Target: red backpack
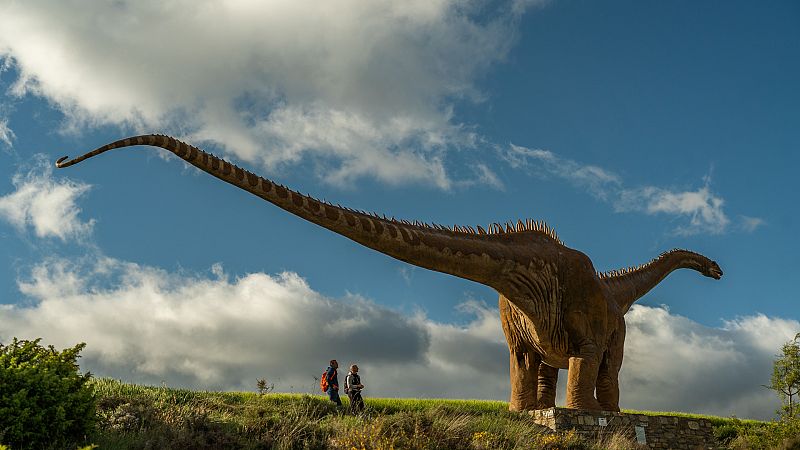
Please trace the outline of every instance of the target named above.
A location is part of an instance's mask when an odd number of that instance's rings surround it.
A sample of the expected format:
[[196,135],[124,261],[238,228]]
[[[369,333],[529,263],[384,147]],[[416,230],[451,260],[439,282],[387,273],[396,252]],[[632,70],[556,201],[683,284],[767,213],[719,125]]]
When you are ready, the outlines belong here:
[[323,392],[327,392],[329,385],[328,374],[328,370],[326,369],[322,374],[320,378],[320,388]]

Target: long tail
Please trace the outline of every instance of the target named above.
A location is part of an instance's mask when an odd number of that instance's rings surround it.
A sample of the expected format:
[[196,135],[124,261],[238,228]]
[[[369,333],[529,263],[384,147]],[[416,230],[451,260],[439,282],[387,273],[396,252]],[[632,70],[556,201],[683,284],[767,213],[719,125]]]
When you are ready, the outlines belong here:
[[335,232],[375,250],[412,264],[479,282],[494,287],[503,268],[502,260],[513,258],[513,249],[503,243],[505,234],[495,233],[479,234],[465,228],[450,229],[396,220],[329,204],[299,193],[261,177],[172,137],[161,135],[141,135],[112,142],[71,160],[66,155],[56,162],[57,168],[65,168],[110,150],[139,145],[145,145],[163,148],[205,172],[255,195],[297,216]]

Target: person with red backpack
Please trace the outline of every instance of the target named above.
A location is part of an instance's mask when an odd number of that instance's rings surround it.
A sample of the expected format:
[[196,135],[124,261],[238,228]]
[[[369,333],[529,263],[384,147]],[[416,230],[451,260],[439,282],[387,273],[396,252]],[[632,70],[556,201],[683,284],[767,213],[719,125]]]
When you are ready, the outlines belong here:
[[338,370],[338,362],[334,359],[330,361],[330,366],[323,373],[320,380],[320,387],[322,391],[328,394],[330,400],[339,406],[343,406],[338,393],[339,389],[337,368]]

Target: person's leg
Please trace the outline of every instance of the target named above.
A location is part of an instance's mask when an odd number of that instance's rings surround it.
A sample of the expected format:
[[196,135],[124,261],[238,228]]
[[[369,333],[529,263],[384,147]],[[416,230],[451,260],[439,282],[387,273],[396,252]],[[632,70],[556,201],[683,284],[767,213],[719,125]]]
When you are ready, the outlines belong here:
[[357,412],[356,405],[356,401],[355,397],[356,393],[352,392],[348,392],[348,397],[350,401],[349,411],[350,413],[355,415]]
[[362,396],[360,392],[357,392],[355,396],[356,403],[358,412],[362,412],[365,408],[365,405]]
[[328,390],[329,399],[333,402],[337,404],[338,406],[342,406],[342,403],[337,390],[336,390],[331,387]]

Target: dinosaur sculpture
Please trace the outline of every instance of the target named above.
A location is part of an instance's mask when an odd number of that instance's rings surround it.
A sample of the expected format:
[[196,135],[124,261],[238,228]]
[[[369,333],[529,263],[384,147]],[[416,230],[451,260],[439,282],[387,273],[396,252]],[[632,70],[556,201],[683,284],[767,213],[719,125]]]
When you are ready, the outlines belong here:
[[720,279],[722,272],[716,263],[698,254],[685,251],[672,251],[639,269],[598,275],[587,255],[563,245],[552,229],[542,222],[531,221],[490,225],[488,229],[456,226],[450,227],[397,220],[333,205],[296,192],[171,137],[159,135],[142,135],[113,142],[69,161],[65,155],[56,162],[57,167],[64,168],[109,150],[138,145],[147,145],[163,148],[211,175],[253,194],[291,213],[382,253],[417,266],[453,275],[492,287],[500,294],[499,304],[503,327],[509,344],[511,369],[511,410],[535,409],[538,405],[554,405],[554,391],[557,368],[568,368],[566,407],[570,408],[618,410],[618,372],[621,365],[625,331],[623,315],[633,302],[677,267],[692,268],[707,276]]
[[[680,249],[673,249],[640,266],[597,274],[606,298],[610,300],[610,309],[620,312],[609,336],[607,350],[600,361],[596,386],[596,394],[601,410],[619,411],[619,385],[618,376],[622,362],[625,333],[624,315],[634,303],[675,270],[683,268],[693,269],[707,276],[717,279],[722,278],[722,272],[717,263],[697,253]],[[555,406],[556,389],[558,368],[567,368],[567,363],[547,365],[538,354],[519,339],[528,324],[525,316],[520,314],[501,294],[500,299],[501,322],[509,345],[512,389],[510,408],[518,410],[549,408]],[[538,369],[533,369],[538,362]]]

